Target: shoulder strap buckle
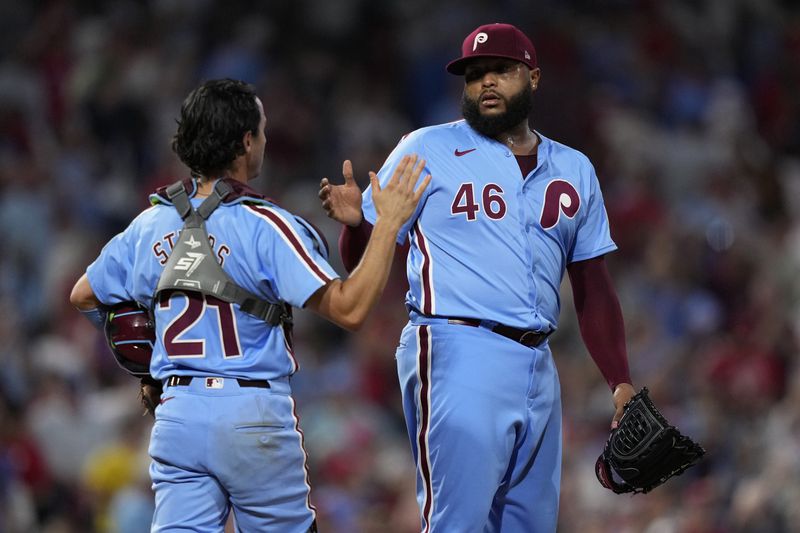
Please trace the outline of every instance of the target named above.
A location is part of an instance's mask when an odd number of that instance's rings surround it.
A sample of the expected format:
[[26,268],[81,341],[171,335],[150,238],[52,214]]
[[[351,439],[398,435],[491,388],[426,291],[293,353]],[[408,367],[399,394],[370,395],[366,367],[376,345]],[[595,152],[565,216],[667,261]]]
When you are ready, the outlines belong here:
[[220,179],[216,183],[212,192],[201,204],[197,209],[197,213],[205,220],[207,220],[211,214],[222,202],[233,189],[226,183]]
[[173,204],[179,213],[182,220],[186,220],[192,211],[192,208],[182,181],[178,181],[167,187],[166,192],[167,197]]
[[287,310],[287,306],[282,302],[274,303],[251,297],[244,296],[237,290],[237,297],[235,301],[240,304],[240,309],[245,312],[263,320],[271,326],[286,325],[292,325],[292,319],[291,315]]
[[294,323],[291,314],[287,312],[286,305],[282,303],[278,304],[271,304],[267,310],[265,320],[266,321],[271,324],[281,324],[290,326]]

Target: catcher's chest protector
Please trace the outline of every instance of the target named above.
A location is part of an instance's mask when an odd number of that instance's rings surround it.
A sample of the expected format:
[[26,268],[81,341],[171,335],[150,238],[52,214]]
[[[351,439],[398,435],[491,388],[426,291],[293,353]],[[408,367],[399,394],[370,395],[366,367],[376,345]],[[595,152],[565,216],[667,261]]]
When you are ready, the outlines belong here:
[[265,321],[273,326],[291,322],[288,306],[284,303],[272,303],[262,299],[236,284],[219,264],[213,252],[205,226],[205,221],[231,191],[230,186],[220,180],[215,185],[214,191],[196,210],[192,208],[182,182],[178,182],[167,188],[167,195],[185,222],[178,239],[161,274],[155,293],[154,304],[159,300],[160,292],[172,290],[188,290],[215,297],[226,302],[239,304],[241,310]]

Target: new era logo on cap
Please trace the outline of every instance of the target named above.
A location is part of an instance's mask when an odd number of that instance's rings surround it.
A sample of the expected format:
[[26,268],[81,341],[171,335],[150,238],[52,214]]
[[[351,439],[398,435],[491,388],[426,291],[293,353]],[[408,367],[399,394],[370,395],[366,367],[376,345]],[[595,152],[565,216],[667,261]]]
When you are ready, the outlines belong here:
[[481,26],[477,28],[464,39],[462,46],[462,53],[461,57],[449,63],[446,68],[451,74],[463,75],[466,63],[473,58],[484,57],[499,57],[511,59],[522,62],[532,69],[537,67],[535,50],[532,43],[524,33],[514,26],[509,24],[496,23]]

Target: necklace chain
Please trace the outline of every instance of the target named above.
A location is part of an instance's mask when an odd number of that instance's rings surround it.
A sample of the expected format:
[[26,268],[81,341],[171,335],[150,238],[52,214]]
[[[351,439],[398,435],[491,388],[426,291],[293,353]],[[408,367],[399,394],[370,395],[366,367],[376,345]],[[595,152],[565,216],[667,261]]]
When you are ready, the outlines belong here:
[[[515,146],[515,143],[512,137],[513,136],[508,136],[506,142],[508,145],[512,147]],[[529,133],[532,133],[533,135],[533,131],[529,129]],[[536,139],[534,134],[534,142],[536,142]]]

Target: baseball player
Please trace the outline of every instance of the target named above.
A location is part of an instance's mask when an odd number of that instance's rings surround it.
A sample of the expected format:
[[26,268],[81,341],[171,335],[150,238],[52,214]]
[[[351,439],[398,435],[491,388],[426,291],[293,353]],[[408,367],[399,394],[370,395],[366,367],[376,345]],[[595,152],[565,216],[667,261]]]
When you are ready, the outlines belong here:
[[[570,275],[582,338],[610,387],[615,410],[612,428],[634,392],[629,375],[621,310],[602,256],[615,249],[595,171],[586,156],[529,128],[528,118],[540,78],[534,47],[520,29],[504,23],[479,26],[463,40],[461,56],[447,65],[448,72],[465,77],[462,104],[464,120],[420,129],[404,136],[379,173],[381,184],[390,178],[392,168],[408,153],[419,153],[436,179],[398,235],[398,244],[409,238],[407,307],[411,319],[402,332],[396,354],[405,417],[417,470],[417,494],[423,532],[554,532],[557,524],[562,446],[560,386],[547,338],[556,330],[560,307],[559,286],[566,270]],[[339,246],[348,269],[359,256],[376,216],[376,189],[368,186],[362,198],[353,180],[336,186],[323,179],[319,196],[328,215],[345,224]]]
[[[247,181],[259,175],[264,155],[266,120],[261,102],[251,86],[231,79],[205,82],[184,100],[173,148],[195,177],[151,195],[153,206],[140,214],[126,230],[112,239],[75,285],[70,300],[98,325],[103,323],[103,307],[133,300],[152,310],[155,319],[156,339],[149,372],[164,384],[149,447],[156,504],[152,527],[153,532],[189,531],[222,532],[231,507],[238,531],[316,532],[304,447],[288,378],[299,369],[291,345],[290,318],[283,304],[311,309],[344,328],[358,329],[386,283],[399,229],[413,211],[430,177],[414,191],[425,162],[402,156],[392,179],[380,185],[372,172],[375,227],[362,262],[348,279],[341,281],[326,260],[327,249],[314,227],[247,188]],[[252,295],[250,308],[201,292],[197,273],[216,260],[236,288]],[[212,258],[201,253],[205,248],[181,219],[203,216]],[[167,271],[179,274],[170,290],[161,290]],[[280,318],[256,310],[259,302],[267,302],[261,310],[280,309]],[[352,180],[350,161],[344,163],[345,179]]]

